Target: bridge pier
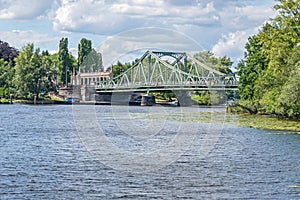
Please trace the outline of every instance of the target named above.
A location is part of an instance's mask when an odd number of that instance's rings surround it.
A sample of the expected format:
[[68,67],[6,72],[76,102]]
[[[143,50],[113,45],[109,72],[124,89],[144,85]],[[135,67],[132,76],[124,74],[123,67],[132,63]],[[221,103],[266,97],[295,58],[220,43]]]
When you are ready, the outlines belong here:
[[96,93],[95,96],[95,100],[96,104],[101,104],[106,105],[104,104],[117,105],[138,105],[147,106],[154,105],[155,103],[155,97],[153,96],[147,95],[146,93],[128,92],[119,92],[115,93],[109,92],[102,92],[100,93]]
[[143,97],[142,95],[141,104],[139,105],[144,106],[150,106],[155,105],[155,96],[145,95]]
[[111,104],[111,100],[112,94],[111,92],[106,92],[108,93],[95,94],[95,103],[98,104],[105,105],[109,105]]
[[191,95],[188,94],[191,92],[183,91],[172,91],[176,96],[181,106],[188,106],[197,105],[197,102],[196,102],[191,99]]
[[121,92],[119,93],[112,93],[111,100],[111,105],[129,105],[132,94],[132,92]]

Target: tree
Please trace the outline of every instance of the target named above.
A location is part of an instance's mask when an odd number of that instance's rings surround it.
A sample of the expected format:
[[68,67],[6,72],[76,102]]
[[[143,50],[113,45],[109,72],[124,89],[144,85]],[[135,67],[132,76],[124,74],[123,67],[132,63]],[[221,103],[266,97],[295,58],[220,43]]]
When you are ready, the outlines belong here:
[[93,48],[88,55],[85,56],[83,61],[82,62],[80,66],[80,68],[82,72],[98,72],[103,71],[102,62],[102,57],[101,53],[99,53]]
[[12,47],[6,42],[4,42],[0,40],[0,83],[1,97],[6,97],[6,99],[11,91],[12,93],[12,81],[14,74],[14,67],[15,63],[14,60],[18,55],[18,50],[13,47]]
[[282,87],[282,89],[278,95],[278,99],[277,100],[278,104],[279,105],[274,108],[274,112],[281,115],[288,117],[292,117],[299,118],[300,116],[300,58],[300,46],[296,45],[292,50],[292,52],[288,60],[287,64],[287,68],[291,69],[291,72],[288,77],[286,81]]
[[88,56],[92,50],[92,45],[91,40],[85,39],[87,38],[82,38],[80,41],[79,45],[78,43],[78,64],[80,71],[85,72],[86,69],[84,69],[90,67],[84,64],[88,64],[85,61]]
[[45,93],[52,91],[54,91],[54,93],[57,89],[57,85],[56,82],[57,72],[54,66],[55,66],[52,60],[52,56],[50,55],[48,51],[43,51],[41,55],[39,56],[41,57],[40,70],[41,75],[40,80],[39,91],[43,91]]
[[14,66],[15,62],[14,61],[14,57],[15,59],[18,55],[18,50],[13,47],[12,47],[6,42],[0,40],[0,58],[4,59],[6,61],[12,66]]
[[118,60],[117,64],[113,65],[112,66],[107,68],[106,71],[108,72],[112,72],[114,77],[117,77],[118,76],[127,70],[132,66],[130,63],[126,63],[124,64],[119,61]]
[[[214,56],[213,52],[207,51],[204,51],[194,54],[194,58],[198,60],[206,65],[211,68],[226,74],[230,75],[234,74],[230,68],[231,67],[233,63],[230,59],[230,58],[226,56],[220,57]],[[199,105],[214,105],[222,103],[226,100],[223,93],[222,92],[208,91],[204,91],[200,92],[196,92],[192,95],[192,99],[196,101]],[[190,65],[188,62],[187,66],[189,67]]]
[[9,77],[7,76],[10,70],[10,66],[9,66],[8,62],[3,59],[0,59],[0,87],[7,87]]
[[255,87],[254,87],[259,76],[261,76],[264,69],[266,69],[267,64],[265,56],[262,53],[262,46],[258,37],[257,36],[253,36],[248,39],[248,42],[245,47],[246,51],[245,54],[245,58],[238,63],[238,68],[237,66],[238,72],[236,73],[240,76],[239,81],[239,86],[240,96],[242,100],[254,100],[256,94],[255,93]]
[[39,48],[35,49],[33,44],[28,44],[19,52],[19,56],[15,59],[16,63],[15,68],[15,73],[13,83],[15,90],[16,96],[20,98],[31,99],[35,95],[39,96],[42,90],[43,91],[47,92],[55,90],[55,86],[53,82],[55,72],[52,71],[53,64],[51,58],[51,56],[46,50],[41,53]]
[[72,69],[70,65],[70,61],[68,49],[68,38],[62,38],[59,43],[58,62],[59,60],[59,83],[62,84],[67,85],[70,81],[70,73],[72,70]]
[[266,23],[257,35],[249,38],[246,47],[245,58],[240,62],[239,66],[240,84],[239,88],[242,101],[240,103],[242,104],[251,102],[254,107],[262,107],[266,113],[290,117],[300,117],[299,110],[299,62],[300,52],[299,48],[300,40],[300,20],[300,2],[296,0],[276,0],[279,2],[275,7],[279,13],[277,17]]
[[69,59],[70,65],[69,69],[71,70],[71,68],[73,73],[74,71],[74,74],[77,70],[78,72],[78,62],[76,57],[71,54],[69,54]]
[[12,69],[11,67],[8,63],[8,62],[1,58],[0,61],[0,98],[4,97],[8,97],[9,89],[10,81],[11,83],[12,73],[11,74]]
[[222,57],[213,56],[215,55],[212,52],[208,51],[204,51],[194,54],[194,58],[195,58],[201,62],[202,62],[208,66],[221,72],[227,74],[232,74],[232,70],[229,68],[231,67],[233,63],[230,59],[230,58],[226,56]]
[[223,98],[222,99],[223,95],[222,96],[221,92],[213,91],[198,91],[200,92],[195,92],[191,97],[191,99],[195,101],[200,105],[217,105],[223,103],[227,99]]

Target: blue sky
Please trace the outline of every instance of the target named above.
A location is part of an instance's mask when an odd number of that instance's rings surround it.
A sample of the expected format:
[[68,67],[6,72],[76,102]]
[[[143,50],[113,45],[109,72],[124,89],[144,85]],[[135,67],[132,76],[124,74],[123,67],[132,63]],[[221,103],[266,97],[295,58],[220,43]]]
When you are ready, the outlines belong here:
[[176,51],[180,50],[182,43],[189,43],[185,39],[192,43],[196,43],[198,48],[193,48],[194,51],[210,50],[218,56],[229,56],[235,61],[239,60],[243,55],[244,46],[249,36],[257,33],[263,23],[277,15],[273,7],[277,3],[273,0],[110,0],[0,0],[0,40],[6,41],[13,46],[20,49],[28,43],[34,43],[36,47],[54,52],[58,50],[58,44],[61,37],[69,37],[69,50],[76,56],[78,43],[82,37],[92,40],[93,46],[101,51],[114,51],[103,55],[105,61],[104,65],[108,65],[111,61],[123,53],[157,45],[157,48],[169,50],[176,46]]

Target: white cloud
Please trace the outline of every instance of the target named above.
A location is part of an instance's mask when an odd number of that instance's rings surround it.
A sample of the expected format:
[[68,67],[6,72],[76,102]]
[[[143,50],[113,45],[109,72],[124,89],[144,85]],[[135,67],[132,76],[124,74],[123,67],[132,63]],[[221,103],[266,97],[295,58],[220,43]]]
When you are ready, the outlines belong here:
[[[13,33],[9,30],[1,27],[5,32],[1,39],[5,39],[15,46],[19,47],[33,40],[34,43],[45,47],[52,42],[52,50],[58,46],[59,38],[50,35],[69,33],[70,48],[77,48],[77,44],[72,44],[75,35],[77,41],[87,33],[89,35],[88,39],[93,38],[93,34],[102,38],[120,33],[124,36],[123,31],[152,27],[171,29],[193,38],[199,46],[201,46],[199,50],[213,50],[216,54],[225,55],[232,57],[238,57],[243,54],[243,48],[249,33],[254,33],[257,28],[270,18],[275,16],[276,12],[271,8],[274,2],[270,0],[183,0],[113,0],[109,1],[105,0],[20,0],[0,0],[0,19],[35,19],[44,16],[43,20],[53,24],[53,30],[46,29],[45,32],[27,31],[36,28],[32,25],[28,25],[31,21],[22,27],[19,23],[15,29],[28,30],[26,31],[19,31],[19,34]],[[159,41],[167,40],[163,43],[166,47],[168,42],[174,46],[177,44],[179,48],[182,44],[180,40],[172,40],[163,37],[164,30],[159,34],[155,34],[151,33],[147,34],[139,32],[139,42],[131,40],[134,36],[134,32],[130,31],[130,37],[123,37],[122,40],[128,39],[127,43],[123,42],[121,46],[110,44],[110,48],[114,47],[118,50],[124,47],[123,51],[130,51],[129,47],[134,49],[143,46],[160,46]],[[97,44],[99,41],[96,37],[92,44]],[[54,33],[50,31],[59,32]]]
[[[41,47],[41,48],[45,47],[46,50],[47,44],[47,43],[56,42],[58,43],[59,39],[59,38],[55,36],[51,36],[47,34],[40,33],[30,30],[25,30],[27,31],[21,30],[11,30],[13,31],[2,32],[1,35],[1,40],[7,41],[10,45],[15,47],[19,49],[21,49],[21,48],[29,43],[33,43],[36,47]],[[52,50],[54,49],[50,49],[48,50]]]
[[61,5],[61,7],[57,10],[53,24],[55,31],[72,31],[96,33],[106,35],[118,33],[125,30],[136,28],[152,26],[169,28],[176,24],[180,24],[184,25],[189,24],[196,24],[199,26],[214,25],[219,23],[219,17],[212,2],[208,3],[203,6],[193,5],[185,5],[184,8],[177,5],[173,5],[163,0],[149,1],[121,1],[106,3],[108,2],[102,1],[82,0],[74,1],[64,0]]
[[78,55],[78,48],[69,48],[69,53],[70,53],[75,57],[79,56]]
[[[216,52],[220,52],[222,48],[225,49],[225,44],[233,45],[229,41],[239,39],[238,37],[248,37],[240,34],[244,32],[254,32],[254,28],[262,24],[276,13],[271,7],[264,2],[256,0],[252,1],[248,0],[226,0],[190,0],[186,1],[172,0],[143,0],[139,1],[129,0],[122,0],[110,1],[100,0],[96,1],[90,0],[62,0],[61,6],[57,9],[53,23],[54,30],[58,31],[81,32],[93,33],[103,35],[113,35],[123,31],[146,27],[157,27],[173,29],[181,32],[193,38],[202,46],[209,50],[214,47]],[[229,56],[236,56],[237,52],[241,49],[239,45],[239,48],[233,51],[227,51]],[[145,44],[148,40],[145,38]]]
[[47,12],[51,7],[54,1],[50,0],[0,0],[0,19],[33,19],[46,14],[46,10]]
[[62,2],[61,7],[56,11],[56,15],[53,24],[54,30],[59,31],[82,32],[95,33],[102,34],[100,33],[110,34],[116,31],[113,29],[119,29],[124,26],[129,27],[131,26],[125,23],[125,19],[120,15],[115,15],[115,13],[110,12],[109,8],[110,6],[102,1],[81,0],[72,2],[67,0]]
[[96,49],[102,53],[103,58],[104,66],[107,67],[119,60],[128,62],[140,57],[146,50],[158,50],[178,52],[191,52],[198,51],[202,50],[195,41],[183,34],[172,30],[167,29],[151,28],[142,28],[124,32],[118,35],[108,37],[106,41]]
[[248,38],[246,32],[242,31],[238,31],[236,32],[227,34],[229,35],[224,35],[212,49],[212,52],[217,56],[221,56],[219,57],[225,56],[229,56],[235,61],[243,56],[243,50]]
[[222,21],[222,26],[226,29],[231,29],[231,31],[241,30],[245,30],[247,29],[256,27],[262,24],[267,20],[270,18],[274,17],[276,13],[271,7],[265,6],[251,6],[245,5],[247,6],[237,7],[225,7],[220,13]]

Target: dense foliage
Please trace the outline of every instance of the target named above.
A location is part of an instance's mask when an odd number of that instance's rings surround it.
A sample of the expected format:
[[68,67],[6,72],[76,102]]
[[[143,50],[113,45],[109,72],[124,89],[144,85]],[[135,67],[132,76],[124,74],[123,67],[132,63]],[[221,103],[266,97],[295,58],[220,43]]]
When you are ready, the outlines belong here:
[[8,89],[11,83],[12,72],[12,68],[9,64],[8,62],[1,58],[0,61],[0,98],[3,98],[8,97],[9,93],[9,89]]
[[67,85],[68,82],[69,84],[69,73],[72,69],[70,65],[70,62],[68,48],[68,38],[61,38],[60,42],[59,43],[58,61],[59,65],[59,80],[61,84]]
[[80,68],[84,68],[84,66],[83,65],[84,61],[91,51],[92,49],[92,45],[91,40],[85,39],[87,38],[82,38],[79,43],[78,46],[78,64]]
[[[59,49],[57,53],[51,55],[48,51],[42,51],[38,48],[35,48],[33,44],[29,44],[25,46],[19,51],[12,47],[10,47],[8,43],[0,41],[0,99],[4,98],[8,99],[11,94],[16,98],[27,99],[32,99],[35,94],[38,98],[50,92],[56,92],[58,87],[63,86],[70,83],[70,74],[78,70],[77,58],[68,52],[68,38],[62,38],[59,43]],[[95,62],[98,67],[101,60],[101,54],[94,52],[97,63],[94,59],[90,62]]]
[[102,61],[102,57],[101,53],[97,52],[93,47],[92,49],[92,44],[91,40],[85,39],[87,38],[82,38],[79,43],[78,46],[78,67],[80,68],[80,72],[94,72],[103,71]]
[[233,63],[230,58],[226,56],[220,57],[215,56],[212,52],[208,51],[204,51],[194,54],[194,58],[195,58],[208,66],[221,72],[227,74],[232,74],[232,72],[230,68],[231,67]]
[[18,50],[16,48],[12,47],[6,42],[0,40],[0,58],[5,60],[6,61],[12,66],[14,66],[15,62],[14,61],[14,57],[15,59],[18,55]]
[[15,63],[14,59],[17,57],[19,52],[18,51],[16,48],[12,47],[6,42],[0,40],[0,98],[6,98],[8,97],[10,92],[11,92],[10,89],[9,89],[12,84],[11,80],[12,80],[13,75],[14,71],[13,66],[14,68]]
[[51,69],[52,63],[50,55],[47,51],[40,52],[39,48],[35,49],[33,44],[29,44],[20,51],[19,56],[14,60],[16,61],[15,72],[13,79],[13,84],[15,91],[15,96],[22,98],[31,98],[35,95],[39,94],[42,91],[48,92],[53,90],[55,86],[53,84],[53,73],[51,73]]
[[129,64],[131,63],[126,63],[124,64],[119,61],[118,60],[117,64],[113,65],[112,66],[107,68],[106,71],[108,72],[112,72],[113,76],[116,77],[118,76],[130,68],[135,63]]
[[[200,61],[206,65],[223,73],[230,75],[234,74],[233,73],[230,69],[233,63],[230,59],[230,58],[225,56],[223,57],[219,57],[215,56],[212,52],[208,51],[201,51],[203,52],[196,53],[193,57]],[[194,92],[191,97],[194,101],[195,101],[200,105],[215,105],[223,103],[225,103],[227,99],[227,94],[224,93],[224,91],[218,91],[220,92],[214,91],[197,91],[199,92]],[[188,67],[189,67],[190,63],[187,63]]]
[[277,17],[271,20],[263,26],[259,33],[249,38],[246,47],[245,58],[238,64],[238,73],[240,76],[240,84],[239,86],[241,99],[240,104],[251,108],[256,113],[260,111],[270,114],[281,116],[300,118],[300,28],[300,1],[296,0],[278,0],[278,4],[274,7],[279,13]]

